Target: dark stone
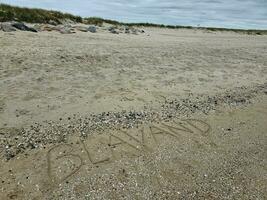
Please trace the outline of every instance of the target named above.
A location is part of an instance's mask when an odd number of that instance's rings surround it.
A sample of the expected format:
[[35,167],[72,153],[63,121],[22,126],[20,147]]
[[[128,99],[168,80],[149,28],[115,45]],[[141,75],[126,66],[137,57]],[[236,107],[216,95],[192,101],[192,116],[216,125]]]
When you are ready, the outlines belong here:
[[12,26],[19,30],[24,31],[37,32],[37,30],[33,28],[27,26],[23,23],[19,22],[16,22],[12,24]]
[[114,28],[116,27],[109,27],[108,30],[109,32],[115,34],[119,34],[119,32]]
[[96,33],[97,30],[95,26],[89,26],[88,29],[88,31],[92,33]]

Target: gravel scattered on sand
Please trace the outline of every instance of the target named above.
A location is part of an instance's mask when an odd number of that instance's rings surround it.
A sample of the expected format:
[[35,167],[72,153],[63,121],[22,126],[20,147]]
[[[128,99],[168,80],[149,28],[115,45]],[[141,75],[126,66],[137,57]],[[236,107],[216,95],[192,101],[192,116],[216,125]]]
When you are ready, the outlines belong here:
[[90,134],[102,132],[107,129],[117,130],[122,128],[129,129],[145,123],[167,121],[177,117],[183,118],[188,117],[193,114],[199,112],[206,114],[212,111],[215,111],[218,106],[228,106],[233,107],[249,105],[258,95],[266,95],[267,83],[264,84],[255,86],[250,88],[242,87],[214,96],[194,96],[193,94],[186,98],[182,99],[166,99],[159,111],[152,110],[151,108],[146,107],[141,111],[132,111],[110,112],[105,112],[98,114],[91,114],[87,116],[81,116],[75,115],[71,116],[65,121],[61,119],[58,121],[47,121],[41,124],[37,122],[29,127],[19,129],[5,128],[0,129],[0,149],[1,155],[7,160],[9,160],[28,149],[32,149],[41,148],[48,144],[62,143],[66,142],[68,137],[74,134],[79,134],[80,138],[85,138]]

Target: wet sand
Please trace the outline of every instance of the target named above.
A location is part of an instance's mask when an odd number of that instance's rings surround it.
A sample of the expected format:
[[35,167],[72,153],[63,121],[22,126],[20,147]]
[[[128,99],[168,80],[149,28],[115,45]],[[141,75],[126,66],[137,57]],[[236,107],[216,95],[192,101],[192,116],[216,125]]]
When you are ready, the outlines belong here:
[[145,34],[135,35],[122,34],[116,35],[100,31],[96,34],[79,32],[69,35],[64,35],[54,32],[29,33],[25,32],[6,33],[0,32],[0,102],[1,176],[0,199],[189,199],[266,199],[266,154],[267,76],[267,36],[258,36],[239,34],[228,32],[205,32],[198,30],[175,30],[150,28],[145,30]]

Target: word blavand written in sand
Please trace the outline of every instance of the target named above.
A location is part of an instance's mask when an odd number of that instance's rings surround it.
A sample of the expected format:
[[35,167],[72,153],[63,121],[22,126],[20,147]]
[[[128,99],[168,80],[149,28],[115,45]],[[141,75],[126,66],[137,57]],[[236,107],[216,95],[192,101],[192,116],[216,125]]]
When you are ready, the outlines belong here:
[[[201,120],[195,119],[187,119],[183,120],[175,120],[174,122],[157,124],[158,125],[149,125],[133,130],[121,130],[107,134],[103,134],[89,137],[85,140],[80,139],[76,144],[60,144],[53,147],[47,152],[47,173],[52,184],[59,184],[75,174],[86,165],[91,165],[92,167],[99,167],[99,165],[107,165],[116,160],[120,159],[125,155],[133,157],[139,156],[143,154],[152,152],[161,142],[166,137],[177,140],[185,135],[192,135],[204,138],[210,133],[211,129],[210,125]],[[66,160],[72,160],[74,165],[58,178],[55,171]]]

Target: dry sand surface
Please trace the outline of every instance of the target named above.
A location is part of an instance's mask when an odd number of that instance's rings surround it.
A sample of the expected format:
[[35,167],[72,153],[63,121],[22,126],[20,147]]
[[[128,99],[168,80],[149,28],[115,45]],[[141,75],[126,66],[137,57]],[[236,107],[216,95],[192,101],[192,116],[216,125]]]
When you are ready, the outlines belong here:
[[55,32],[41,32],[37,33],[23,32],[5,33],[0,31],[0,199],[168,199],[267,199],[267,47],[267,36],[246,35],[229,32],[207,32],[199,30],[176,30],[152,28],[145,28],[145,33],[137,35],[123,34],[113,34],[101,31],[94,33],[78,33],[66,35]]

